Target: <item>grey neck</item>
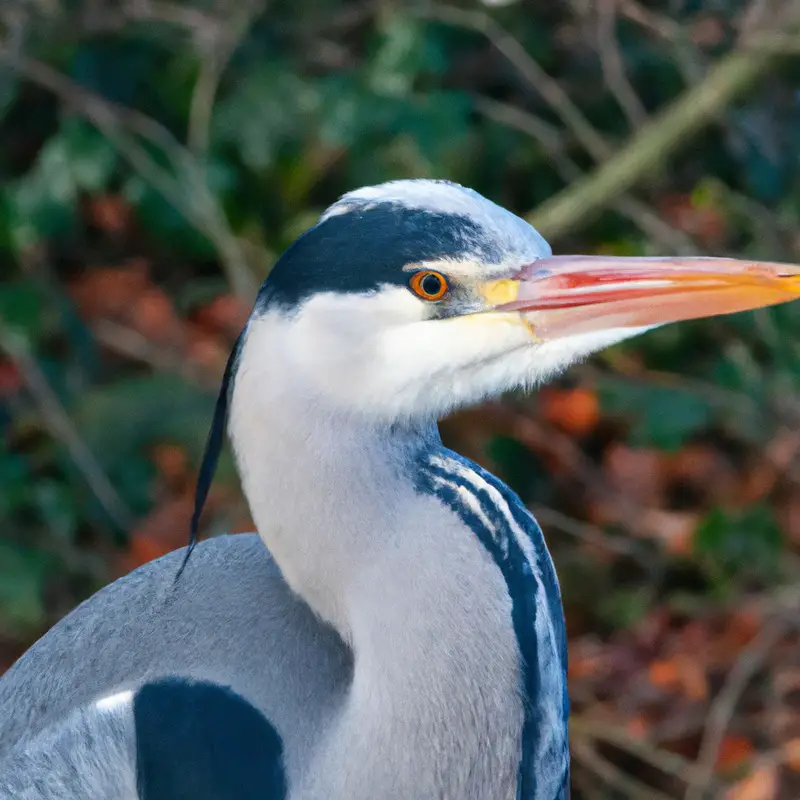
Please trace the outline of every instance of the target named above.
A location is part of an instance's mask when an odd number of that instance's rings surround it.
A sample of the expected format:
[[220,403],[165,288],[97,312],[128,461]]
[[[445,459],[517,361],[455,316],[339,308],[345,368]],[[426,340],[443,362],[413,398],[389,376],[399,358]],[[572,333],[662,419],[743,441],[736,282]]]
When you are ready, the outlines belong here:
[[312,772],[336,783],[306,787],[297,797],[363,798],[398,797],[508,800],[515,793],[523,713],[520,691],[520,659],[511,617],[511,603],[502,575],[470,530],[440,501],[415,489],[414,470],[420,455],[440,445],[435,428],[374,428],[354,419],[324,414],[301,399],[263,395],[242,371],[232,399],[230,431],[244,487],[258,529],[290,586],[323,618],[337,629],[354,653],[353,681],[344,706],[331,726],[319,756],[323,764]]

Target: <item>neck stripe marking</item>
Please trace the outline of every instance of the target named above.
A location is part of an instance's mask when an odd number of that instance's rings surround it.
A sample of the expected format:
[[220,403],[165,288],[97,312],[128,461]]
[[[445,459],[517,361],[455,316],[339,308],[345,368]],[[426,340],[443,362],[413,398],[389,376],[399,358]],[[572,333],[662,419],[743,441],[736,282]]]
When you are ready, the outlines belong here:
[[569,760],[567,728],[568,702],[566,687],[566,637],[558,582],[541,530],[515,494],[487,472],[471,462],[442,447],[422,458],[420,489],[435,495],[454,511],[475,534],[502,572],[512,601],[513,622],[520,649],[525,706],[517,800],[549,800],[563,797],[568,786]]

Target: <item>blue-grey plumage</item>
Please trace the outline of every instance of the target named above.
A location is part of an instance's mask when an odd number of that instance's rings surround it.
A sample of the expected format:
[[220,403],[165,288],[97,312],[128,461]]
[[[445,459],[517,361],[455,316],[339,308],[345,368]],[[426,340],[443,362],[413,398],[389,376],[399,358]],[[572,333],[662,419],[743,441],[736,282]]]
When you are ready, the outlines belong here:
[[265,282],[226,369],[198,482],[191,544],[227,426],[258,535],[224,536],[150,563],[91,597],[39,641],[0,679],[0,800],[248,800],[563,800],[568,797],[569,769],[566,635],[558,582],[542,533],[519,499],[496,478],[441,446],[435,421],[451,409],[541,382],[584,355],[665,322],[783,302],[800,292],[796,267],[725,259],[557,257],[529,224],[470,190],[444,181],[394,181],[346,194],[285,252]]
[[502,310],[515,274],[551,253],[545,241],[524,221],[471,191],[447,182],[400,181],[347,194],[284,254],[263,286],[229,363],[198,487],[199,516],[226,424],[258,534],[221,537],[199,545],[176,580],[183,553],[172,554],[137,570],[90,598],[33,646],[0,681],[0,798],[195,798],[319,800],[443,799],[558,800],[567,796],[569,775],[566,636],[558,582],[542,533],[519,499],[496,478],[441,446],[435,421],[451,409],[541,380],[586,353],[636,332],[632,327],[542,342],[523,313]]

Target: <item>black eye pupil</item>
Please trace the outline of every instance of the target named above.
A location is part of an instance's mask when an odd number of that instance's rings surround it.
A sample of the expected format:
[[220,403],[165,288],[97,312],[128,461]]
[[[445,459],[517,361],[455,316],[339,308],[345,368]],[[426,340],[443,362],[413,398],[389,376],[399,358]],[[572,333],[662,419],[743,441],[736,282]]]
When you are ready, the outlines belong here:
[[425,294],[433,296],[439,294],[442,288],[442,282],[440,277],[434,274],[428,274],[422,278],[420,285]]

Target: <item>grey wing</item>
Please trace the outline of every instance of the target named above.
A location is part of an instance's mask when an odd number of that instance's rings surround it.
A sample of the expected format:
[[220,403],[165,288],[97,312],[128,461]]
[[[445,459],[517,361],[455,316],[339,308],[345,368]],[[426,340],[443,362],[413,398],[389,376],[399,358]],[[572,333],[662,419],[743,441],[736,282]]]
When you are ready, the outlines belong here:
[[77,710],[16,750],[0,766],[0,800],[214,800],[285,800],[288,789],[281,738],[264,714],[230,689],[214,684],[172,677],[147,683],[134,691],[124,692]]
[[[237,710],[218,693],[227,691],[260,714],[274,729],[282,747],[282,761],[288,776],[298,771],[348,688],[351,672],[351,655],[334,631],[319,621],[287,586],[257,535],[239,535],[214,538],[199,545],[177,585],[174,581],[182,550],[146,565],[94,595],[45,635],[0,679],[0,775],[4,759],[19,756],[26,744],[61,728],[70,715],[83,713],[103,697],[126,692],[141,698],[145,686],[193,687],[195,699],[203,685],[218,687],[216,698],[206,692],[205,699],[232,713]],[[174,701],[180,693],[161,691],[160,702]]]

